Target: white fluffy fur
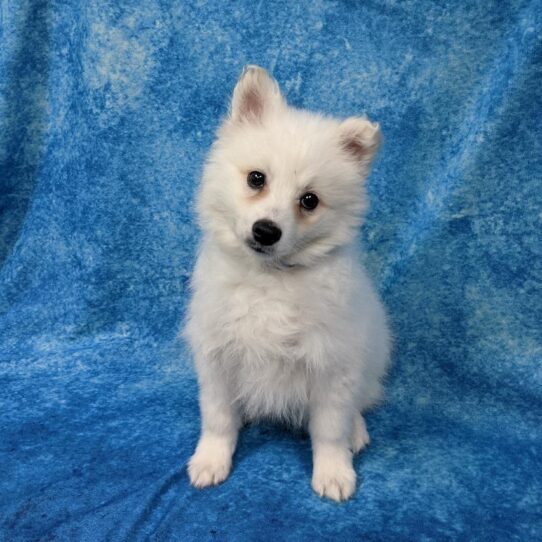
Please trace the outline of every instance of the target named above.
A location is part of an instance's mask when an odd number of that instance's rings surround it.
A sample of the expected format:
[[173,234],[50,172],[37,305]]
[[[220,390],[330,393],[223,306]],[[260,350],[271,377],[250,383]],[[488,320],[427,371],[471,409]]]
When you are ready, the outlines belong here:
[[[356,237],[366,205],[364,182],[371,161],[379,143],[379,126],[363,118],[350,118],[343,122],[292,108],[286,104],[275,81],[263,69],[251,66],[245,69],[235,89],[230,114],[221,127],[205,167],[198,205],[200,223],[204,236],[192,281],[193,295],[185,333],[193,349],[200,388],[202,428],[200,441],[188,467],[192,485],[203,487],[223,481],[228,476],[239,430],[244,421],[269,418],[308,428],[312,442],[314,464],[312,486],[318,494],[343,501],[354,493],[356,476],[352,466],[352,455],[368,444],[369,438],[361,412],[376,402],[381,394],[381,381],[389,361],[390,342],[384,309],[359,261]],[[260,219],[271,219],[283,230],[280,241],[261,255],[247,245],[253,223]],[[266,173],[266,185],[260,193],[247,186],[247,174],[254,169]],[[317,194],[321,203],[312,213],[300,209],[299,198],[309,190]]]

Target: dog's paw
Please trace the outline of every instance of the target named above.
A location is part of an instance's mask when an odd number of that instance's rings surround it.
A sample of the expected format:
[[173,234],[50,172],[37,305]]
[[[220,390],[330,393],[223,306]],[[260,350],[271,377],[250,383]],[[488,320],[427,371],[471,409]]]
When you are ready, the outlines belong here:
[[356,454],[362,450],[369,445],[370,441],[370,437],[367,430],[366,426],[365,421],[362,415],[358,413],[354,419],[354,423],[351,448],[353,453]]
[[354,493],[356,486],[356,474],[352,466],[345,464],[328,465],[315,468],[312,480],[312,487],[315,492],[322,497],[326,497],[339,502],[349,499]]
[[198,450],[189,461],[188,470],[190,481],[193,486],[201,489],[209,486],[216,485],[222,482],[228,477],[231,467],[231,459],[220,453],[209,453],[208,451]]

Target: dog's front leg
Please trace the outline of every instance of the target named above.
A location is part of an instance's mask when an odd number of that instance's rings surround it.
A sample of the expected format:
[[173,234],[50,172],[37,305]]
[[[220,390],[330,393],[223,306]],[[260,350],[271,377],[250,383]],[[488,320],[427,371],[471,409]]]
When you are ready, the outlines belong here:
[[225,480],[230,472],[233,454],[235,450],[240,424],[240,417],[232,399],[228,385],[221,372],[203,362],[197,364],[200,393],[201,435],[195,452],[189,462],[188,471],[191,483],[196,487],[201,488],[217,484]]
[[312,486],[315,492],[322,496],[338,501],[346,500],[354,493],[356,485],[356,475],[352,465],[352,453],[351,449],[352,429],[355,410],[349,387],[344,382],[342,378],[332,378],[321,378],[321,382],[316,382],[311,392],[309,415],[309,430],[311,438],[313,453],[313,469]]

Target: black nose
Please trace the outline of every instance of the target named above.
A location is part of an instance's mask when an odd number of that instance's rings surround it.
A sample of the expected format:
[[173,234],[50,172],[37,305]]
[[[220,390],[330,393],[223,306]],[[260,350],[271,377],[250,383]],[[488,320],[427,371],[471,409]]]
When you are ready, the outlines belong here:
[[257,220],[253,225],[252,230],[254,240],[264,246],[269,246],[274,244],[280,240],[282,233],[279,227],[273,222],[269,220]]

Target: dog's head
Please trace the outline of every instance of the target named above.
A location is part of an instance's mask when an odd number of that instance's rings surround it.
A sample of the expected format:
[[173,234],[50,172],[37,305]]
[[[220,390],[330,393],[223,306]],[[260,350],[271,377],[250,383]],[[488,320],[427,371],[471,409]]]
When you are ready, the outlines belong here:
[[205,167],[198,208],[201,226],[222,248],[231,253],[249,255],[264,262],[282,267],[297,265],[310,265],[336,248],[349,243],[356,234],[366,207],[364,181],[380,141],[380,127],[364,118],[354,117],[342,121],[295,109],[287,105],[275,81],[261,67],[249,66],[243,72],[234,90],[229,116],[221,126]]

